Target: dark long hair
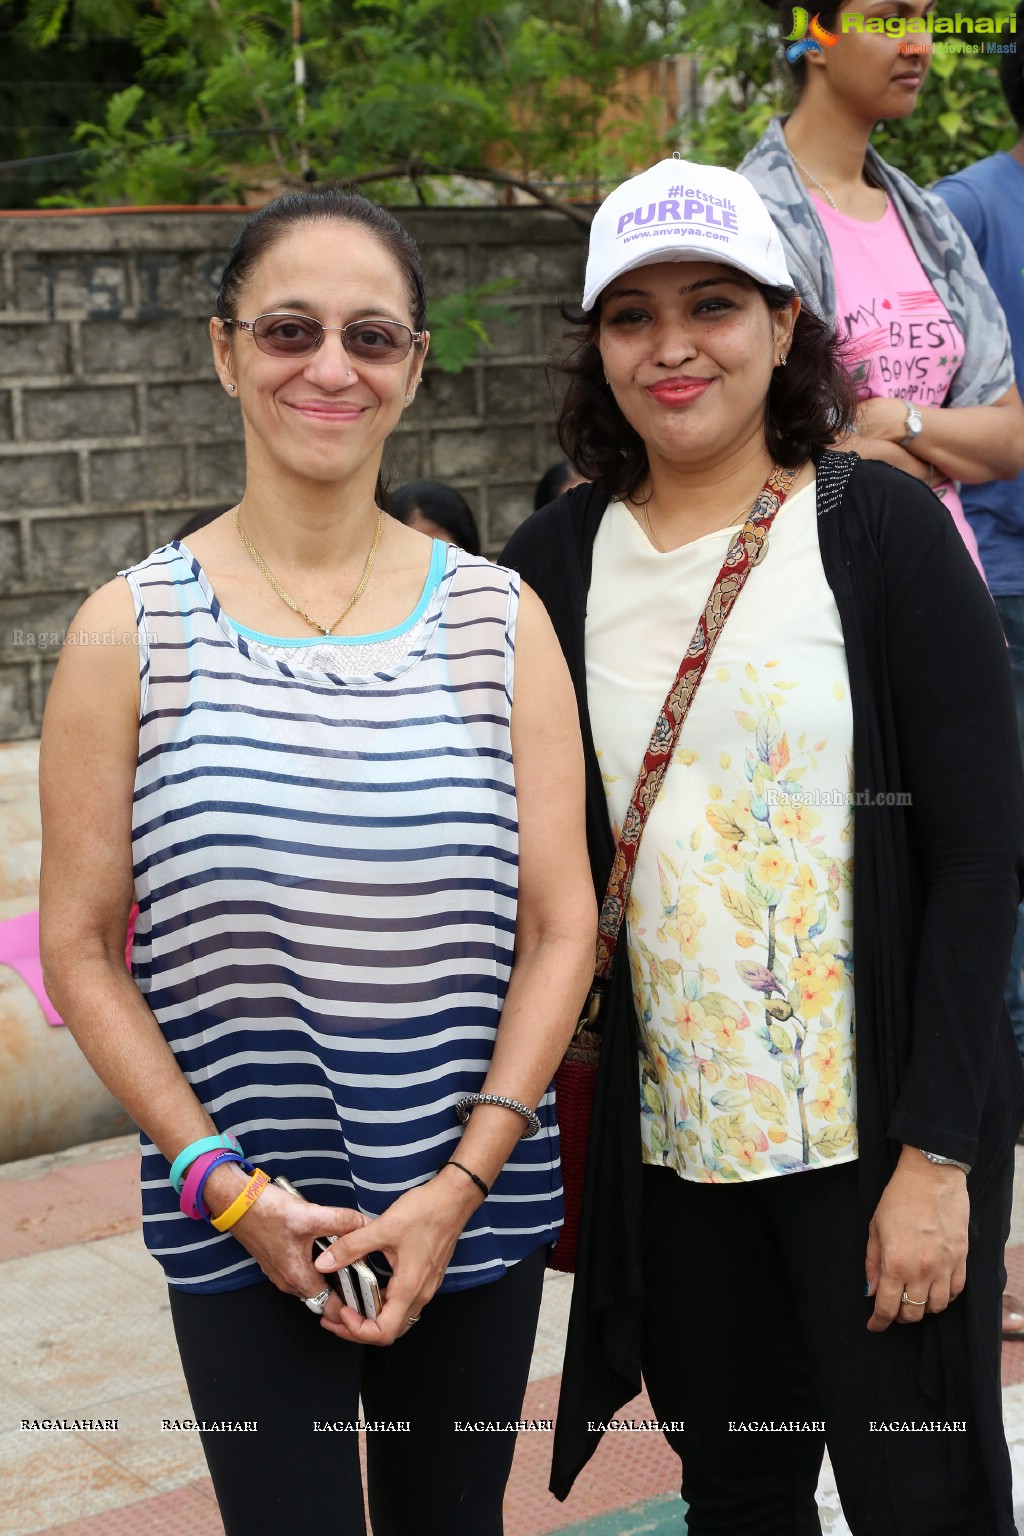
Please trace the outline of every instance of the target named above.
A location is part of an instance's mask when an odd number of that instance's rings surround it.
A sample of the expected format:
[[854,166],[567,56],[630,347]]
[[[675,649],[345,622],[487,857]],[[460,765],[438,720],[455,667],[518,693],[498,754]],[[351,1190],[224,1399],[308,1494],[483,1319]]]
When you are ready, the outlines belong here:
[[408,482],[390,495],[388,511],[400,522],[407,523],[413,514],[417,513],[449,534],[457,545],[470,554],[478,556],[481,552],[480,536],[472,509],[458,490],[442,482],[430,480]]
[[[597,342],[600,320],[600,298],[591,313],[569,305],[561,306],[563,317],[572,328],[566,335],[571,344],[568,354],[552,371],[567,380],[558,414],[558,435],[561,448],[582,476],[600,484],[609,497],[637,494],[649,467],[644,441],[626,419],[604,379],[604,368]],[[796,319],[786,366],[774,369],[765,404],[765,443],[774,461],[786,467],[796,467],[850,429],[857,398],[831,327],[804,306]],[[771,310],[780,312],[793,297],[793,289],[755,284]]]
[[[781,34],[785,37],[794,31],[794,13],[797,8],[787,0],[762,0],[766,5],[778,15]],[[844,0],[825,0],[825,3],[814,6],[816,18],[826,30],[833,31]],[[786,59],[792,77],[795,94],[798,100],[807,82],[807,70],[806,55],[793,60]]]
[[[264,255],[280,239],[302,224],[334,222],[359,226],[375,237],[396,263],[404,279],[415,332],[426,328],[426,296],[422,260],[416,241],[389,211],[359,194],[347,191],[337,183],[324,185],[281,196],[254,212],[239,229],[229,250],[219,282],[215,304],[216,316],[229,324],[237,318],[237,299],[247,280]],[[376,492],[378,504],[385,507],[387,496],[383,475],[379,475]],[[339,251],[339,260],[345,259],[343,245]]]

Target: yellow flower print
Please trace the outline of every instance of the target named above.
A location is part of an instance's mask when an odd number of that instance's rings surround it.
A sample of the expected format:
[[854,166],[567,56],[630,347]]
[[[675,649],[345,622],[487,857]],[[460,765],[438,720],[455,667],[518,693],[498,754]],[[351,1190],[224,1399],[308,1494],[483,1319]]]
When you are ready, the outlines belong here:
[[681,1038],[691,1046],[704,1036],[706,1025],[706,1011],[698,1001],[684,999],[675,1003],[673,1007],[674,1022]]
[[792,872],[792,864],[776,845],[764,849],[754,861],[754,871],[757,879],[762,885],[779,889],[785,885]]
[[845,978],[845,970],[841,962],[834,955],[824,954],[819,959],[816,969],[824,984],[830,992],[836,992],[843,985]]
[[828,1007],[831,1002],[831,994],[818,971],[818,963],[815,957],[796,957],[790,967],[790,976],[799,988],[801,996],[801,1012],[806,1019],[817,1017],[824,1007]]
[[[819,1043],[818,1049],[805,1058],[807,1063],[814,1068],[821,1083],[825,1085],[831,1085],[836,1083],[844,1067],[843,1053],[838,1042],[828,1043],[822,1038]],[[822,1033],[836,1035],[837,1031],[828,1031]]]
[[816,902],[818,893],[817,881],[813,872],[805,862],[799,865],[793,886],[792,895],[799,900],[806,902]]
[[710,1021],[714,1030],[716,1046],[723,1051],[734,1050],[741,1046],[738,1020],[728,1017],[712,1017]]
[[792,838],[799,842],[810,843],[820,822],[820,815],[810,806],[791,804],[782,804],[773,817],[773,825],[778,835]]
[[765,1165],[761,1154],[767,1150],[769,1143],[763,1131],[758,1127],[745,1122],[741,1113],[727,1116],[721,1116],[711,1121],[709,1128],[713,1138],[720,1148],[722,1156],[732,1160],[736,1167],[755,1173],[763,1171]]
[[792,895],[787,899],[785,912],[780,923],[782,930],[789,935],[802,939],[806,939],[812,926],[816,925],[818,918],[817,904]]
[[824,1090],[821,1097],[809,1101],[809,1107],[813,1114],[819,1118],[832,1122],[836,1120],[840,1112],[848,1102],[847,1095],[839,1084],[830,1084]]

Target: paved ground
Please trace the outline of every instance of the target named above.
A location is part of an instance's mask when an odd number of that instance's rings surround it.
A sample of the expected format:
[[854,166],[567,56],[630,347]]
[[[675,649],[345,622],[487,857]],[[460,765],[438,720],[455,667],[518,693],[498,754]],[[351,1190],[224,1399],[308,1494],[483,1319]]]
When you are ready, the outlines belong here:
[[[143,1248],[138,1217],[137,1160],[133,1138],[118,1138],[0,1168],[0,1534],[11,1536],[223,1536],[197,1435],[162,1431],[161,1420],[189,1418],[190,1408],[173,1341],[161,1271]],[[521,1435],[507,1501],[506,1536],[567,1532],[582,1536],[684,1536],[675,1460],[658,1434],[608,1435],[567,1504],[559,1505],[546,1491],[550,1436],[538,1433]],[[551,1274],[548,1279],[524,1418],[553,1418],[571,1278]],[[1003,1377],[1007,1426],[1024,1506],[1024,1342],[1004,1346]],[[1011,1284],[1024,1292],[1024,1154],[1017,1152],[1021,1215],[1008,1256]],[[19,1421],[44,1418],[117,1420],[117,1431],[25,1431]],[[849,1536],[827,1468],[819,1492],[823,1530],[830,1536]],[[624,1419],[651,1416],[643,1398],[621,1412]]]

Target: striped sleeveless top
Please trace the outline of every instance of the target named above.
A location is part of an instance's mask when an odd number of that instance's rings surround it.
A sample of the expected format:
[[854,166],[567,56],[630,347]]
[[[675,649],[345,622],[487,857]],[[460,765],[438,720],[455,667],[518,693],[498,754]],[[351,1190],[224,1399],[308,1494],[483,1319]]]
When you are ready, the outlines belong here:
[[[142,698],[132,837],[137,918],[132,973],[188,1081],[221,1132],[236,1134],[251,1162],[289,1177],[311,1200],[379,1215],[404,1191],[431,1178],[455,1150],[461,1133],[453,1105],[484,1082],[512,964],[517,899],[518,825],[510,735],[518,577],[456,548],[439,546],[421,605],[398,633],[408,627],[410,646],[383,670],[345,675],[280,660],[229,622],[198,563],[184,545],[174,542],[125,573],[137,607]],[[518,1145],[459,1239],[440,1290],[485,1284],[558,1233],[562,1202],[553,1090],[540,1103],[541,1134]],[[236,1239],[180,1213],[163,1155],[142,1135],[143,1236],[171,1285],[197,1292],[222,1291],[264,1280],[258,1266]]]

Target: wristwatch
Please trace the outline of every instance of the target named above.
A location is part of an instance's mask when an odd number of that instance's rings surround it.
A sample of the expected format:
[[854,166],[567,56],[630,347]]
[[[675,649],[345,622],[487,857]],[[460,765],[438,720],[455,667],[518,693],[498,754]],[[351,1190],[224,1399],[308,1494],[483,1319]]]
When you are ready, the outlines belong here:
[[914,404],[906,401],[906,411],[905,434],[900,441],[899,446],[907,446],[913,442],[921,432],[923,428],[923,420],[920,412]]
[[969,1175],[971,1171],[971,1166],[962,1161],[929,1152],[918,1148],[922,1155],[930,1162],[939,1166],[953,1166],[959,1168],[965,1175]]

